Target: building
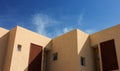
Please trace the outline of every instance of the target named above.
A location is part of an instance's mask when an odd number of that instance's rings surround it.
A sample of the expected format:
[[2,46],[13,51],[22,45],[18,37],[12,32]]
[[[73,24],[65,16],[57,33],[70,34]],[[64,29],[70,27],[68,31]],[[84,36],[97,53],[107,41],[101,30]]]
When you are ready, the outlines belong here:
[[69,32],[65,34],[52,39],[33,32],[18,26],[14,28],[11,30],[7,30],[3,28],[0,28],[0,71],[120,71],[120,29],[120,25],[118,25],[113,27],[112,27],[90,35],[81,31],[77,29]]

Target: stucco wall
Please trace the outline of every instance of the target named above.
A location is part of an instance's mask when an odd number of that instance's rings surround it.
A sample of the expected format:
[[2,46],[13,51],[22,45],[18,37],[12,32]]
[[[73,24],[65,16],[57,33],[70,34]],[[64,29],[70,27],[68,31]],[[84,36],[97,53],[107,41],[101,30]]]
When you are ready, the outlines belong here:
[[8,32],[10,30],[5,29],[0,27],[0,38]]
[[[77,62],[78,60],[77,64],[78,63],[77,65],[79,69],[78,71],[96,71],[95,68],[94,64],[94,60],[93,49],[91,47],[90,42],[89,35],[79,30],[77,30],[77,44],[78,56],[77,60],[78,58]],[[80,57],[84,57],[85,59],[85,66],[80,65]]]
[[[17,27],[16,32],[15,39],[13,47],[12,59],[11,62],[10,71],[27,71],[28,63],[29,59],[30,45],[32,43],[42,46],[44,47],[42,48],[46,47],[48,43],[49,43],[51,39],[35,33],[25,29],[21,27],[17,26],[16,29]],[[18,51],[17,46],[18,44],[22,46],[21,51]]]
[[1,28],[0,29],[0,71],[3,71],[3,67],[5,56],[6,50],[8,43],[8,37],[9,35],[8,30]]
[[[0,68],[3,68],[3,71],[27,71],[28,64],[29,58],[30,44],[33,43],[38,45],[43,46],[43,48],[47,47],[48,48],[45,55],[46,55],[46,61],[44,65],[45,66],[46,64],[46,71],[97,71],[93,69],[95,69],[94,62],[93,50],[92,47],[98,45],[98,49],[100,47],[99,44],[99,43],[112,39],[116,40],[115,41],[116,50],[119,67],[120,68],[120,56],[119,57],[120,51],[120,30],[120,25],[117,25],[117,26],[101,31],[93,34],[89,36],[89,35],[79,30],[74,30],[65,34],[55,38],[52,41],[51,39],[35,33],[18,26],[10,31],[0,28]],[[80,56],[85,57],[85,66],[81,66],[80,63]],[[58,59],[57,61],[53,61],[53,53],[54,53],[57,52],[58,54]],[[17,46],[18,44],[22,46],[22,47],[21,51],[18,51]],[[120,70],[113,70],[114,71],[120,71]],[[101,69],[102,71],[102,67],[101,65]],[[100,50],[98,51],[100,52]],[[100,53],[98,54],[100,55]],[[101,59],[101,57],[99,58]],[[100,61],[101,64],[101,60]],[[43,67],[43,64],[42,65]]]
[[[77,57],[77,33],[75,29],[74,31],[70,32],[58,37],[53,39],[52,42],[52,48],[48,54],[47,53],[48,57],[47,59],[49,59],[47,62],[47,69],[46,67],[47,71],[77,71],[78,70],[78,66],[76,65]],[[53,53],[54,53],[57,52],[58,54],[58,60],[57,61],[53,61]]]
[[6,52],[5,57],[4,62],[5,60],[3,67],[4,65],[3,70],[4,71],[10,71],[9,68],[10,70],[11,61],[13,49],[14,42],[15,38],[16,28],[15,28],[11,30],[10,29],[9,34],[8,40],[7,49],[5,50]]
[[[81,31],[77,30],[73,30],[73,31],[67,33],[63,35],[53,39],[52,42],[52,48],[48,53],[48,58],[46,59],[50,59],[47,62],[47,70],[45,71],[94,71],[94,65],[93,60],[92,49],[90,48],[89,39],[88,40],[89,36],[89,35]],[[85,57],[86,63],[85,67],[80,65],[80,58],[81,56]],[[51,54],[55,53],[56,51],[58,54],[58,59],[57,61],[53,61],[53,55]]]
[[[100,52],[100,45],[99,45],[100,43],[108,40],[114,39],[115,40],[116,52],[117,53],[117,59],[118,59],[119,70],[113,70],[113,71],[120,71],[120,55],[119,55],[120,54],[120,25],[117,25],[117,26],[112,27],[102,31],[95,33],[94,34],[90,35],[91,43],[92,46],[98,45],[99,48],[99,52]],[[102,53],[99,53],[99,56],[101,56],[100,54]],[[102,66],[101,66],[101,70],[102,70]],[[101,60],[100,60],[100,63],[101,63]],[[101,57],[100,58],[101,59]],[[103,65],[101,64],[101,65]]]

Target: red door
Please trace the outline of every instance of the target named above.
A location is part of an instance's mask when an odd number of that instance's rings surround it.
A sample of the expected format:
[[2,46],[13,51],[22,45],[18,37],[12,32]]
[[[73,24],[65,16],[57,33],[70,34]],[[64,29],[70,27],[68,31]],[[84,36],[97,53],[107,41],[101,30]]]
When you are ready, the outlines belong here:
[[113,39],[111,40],[100,43],[101,56],[102,60],[102,65],[103,71],[107,71],[118,70],[119,69],[118,64],[116,52],[114,40]]
[[29,58],[29,62],[28,71],[41,71],[41,67],[42,59],[42,46],[39,46],[31,43],[30,50]]

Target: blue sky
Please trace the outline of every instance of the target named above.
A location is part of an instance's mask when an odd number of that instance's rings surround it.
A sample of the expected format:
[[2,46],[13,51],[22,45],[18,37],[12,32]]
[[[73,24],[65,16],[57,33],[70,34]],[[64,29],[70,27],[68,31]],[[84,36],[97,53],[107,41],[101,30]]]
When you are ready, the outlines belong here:
[[60,35],[65,33],[69,31],[77,28],[82,30],[83,31],[88,33],[91,34],[109,27],[116,25],[120,23],[120,0],[0,0],[0,27],[6,28],[7,29],[11,29],[17,25],[21,26],[28,29],[43,35],[53,38]]

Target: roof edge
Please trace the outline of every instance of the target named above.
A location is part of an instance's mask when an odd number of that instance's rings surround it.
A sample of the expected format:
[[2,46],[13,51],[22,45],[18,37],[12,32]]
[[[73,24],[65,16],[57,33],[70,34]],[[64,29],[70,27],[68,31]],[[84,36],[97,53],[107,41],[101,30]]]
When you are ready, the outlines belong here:
[[8,31],[10,31],[8,29],[1,27],[0,28],[1,29]]
[[18,25],[15,25],[17,26],[12,29],[17,28],[21,28],[28,31],[41,36],[49,39],[52,39],[48,37],[38,33],[28,29]]
[[120,24],[119,24],[112,26],[99,31],[89,35],[92,35],[97,34],[97,33],[108,30],[114,28],[118,27],[119,25],[120,27]]

